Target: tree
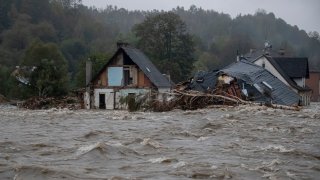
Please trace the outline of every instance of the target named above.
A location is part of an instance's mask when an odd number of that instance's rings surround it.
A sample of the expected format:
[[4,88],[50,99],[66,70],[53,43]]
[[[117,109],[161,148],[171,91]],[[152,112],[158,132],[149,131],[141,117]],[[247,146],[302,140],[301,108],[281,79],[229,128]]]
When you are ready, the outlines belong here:
[[50,43],[45,44],[41,42],[34,42],[27,50],[26,55],[22,64],[29,66],[35,66],[36,68],[32,73],[30,78],[30,82],[31,86],[37,89],[39,96],[56,96],[65,95],[68,91],[68,84],[69,80],[67,68],[67,63],[64,57],[56,44]]
[[65,8],[75,8],[82,4],[82,0],[51,0],[51,3],[58,3],[64,7]]
[[138,47],[142,49],[153,61],[158,68],[164,73],[169,73],[174,81],[180,81],[186,79],[190,74],[192,70],[194,59],[193,55],[194,51],[194,43],[191,35],[187,31],[185,23],[180,19],[180,17],[172,12],[166,12],[147,17],[144,22],[135,26],[133,30],[138,38]]
[[211,54],[207,52],[205,52],[200,55],[198,60],[194,63],[194,68],[193,72],[204,71],[208,71],[219,68],[218,67],[218,63],[219,64],[218,60],[216,56]]
[[320,43],[320,36],[318,32],[316,31],[312,31],[308,33],[308,35],[311,39],[316,40],[318,40]]

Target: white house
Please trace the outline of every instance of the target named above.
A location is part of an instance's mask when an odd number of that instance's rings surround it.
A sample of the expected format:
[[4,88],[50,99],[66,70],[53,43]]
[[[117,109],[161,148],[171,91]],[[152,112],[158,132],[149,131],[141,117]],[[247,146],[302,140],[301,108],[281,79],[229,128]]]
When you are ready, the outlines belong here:
[[251,62],[264,68],[270,72],[285,84],[293,90],[300,95],[300,105],[309,105],[311,96],[311,89],[306,86],[306,79],[309,78],[309,73],[308,58],[304,57],[286,57],[282,52],[281,54],[275,53],[271,53],[269,49],[265,49],[261,51],[252,52],[245,55],[244,58]]

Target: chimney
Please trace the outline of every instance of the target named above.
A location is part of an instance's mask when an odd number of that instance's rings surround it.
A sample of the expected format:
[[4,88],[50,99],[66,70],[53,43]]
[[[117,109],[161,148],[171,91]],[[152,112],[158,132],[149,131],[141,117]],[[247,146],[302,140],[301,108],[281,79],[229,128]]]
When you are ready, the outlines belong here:
[[272,46],[267,40],[264,44],[264,54],[266,55],[270,55],[272,48]]
[[236,62],[239,62],[240,60],[239,51],[237,50]]
[[90,57],[86,62],[86,86],[88,86],[92,78],[92,60],[91,62]]
[[117,48],[125,47],[129,46],[129,43],[125,42],[119,41],[117,43]]

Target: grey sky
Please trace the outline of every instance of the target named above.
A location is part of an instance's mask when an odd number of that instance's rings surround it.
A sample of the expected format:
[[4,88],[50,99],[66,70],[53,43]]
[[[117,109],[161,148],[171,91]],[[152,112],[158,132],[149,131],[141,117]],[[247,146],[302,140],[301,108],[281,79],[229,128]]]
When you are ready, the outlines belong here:
[[223,12],[229,14],[233,17],[239,14],[254,14],[258,8],[264,9],[268,12],[273,12],[275,16],[283,19],[288,23],[292,25],[297,25],[301,29],[308,31],[316,31],[320,32],[320,0],[83,0],[83,4],[89,6],[95,6],[98,8],[104,8],[108,5],[114,5],[131,10],[139,9],[140,10],[150,10],[155,9],[162,10],[170,10],[178,6],[182,6],[188,9],[193,4],[204,9],[212,9],[219,12]]

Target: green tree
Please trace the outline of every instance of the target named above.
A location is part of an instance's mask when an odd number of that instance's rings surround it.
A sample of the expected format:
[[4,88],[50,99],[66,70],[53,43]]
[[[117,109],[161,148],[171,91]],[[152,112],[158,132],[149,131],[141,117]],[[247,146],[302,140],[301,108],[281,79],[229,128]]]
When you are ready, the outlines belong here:
[[194,73],[200,71],[209,71],[215,69],[219,68],[218,67],[219,62],[217,57],[216,56],[211,54],[207,52],[205,52],[200,55],[198,60],[194,63],[194,69],[193,71]]
[[154,62],[157,67],[164,73],[169,73],[174,81],[180,81],[186,79],[190,74],[192,70],[194,59],[194,43],[191,35],[187,31],[185,23],[182,21],[178,15],[171,12],[162,13],[147,17],[144,22],[135,26],[133,30],[138,38],[138,47],[142,49]]
[[35,42],[27,49],[26,55],[22,64],[29,66],[35,66],[36,68],[32,73],[30,79],[30,83],[32,87],[36,88],[39,96],[58,96],[67,94],[68,90],[68,86],[69,78],[67,68],[67,63],[64,57],[56,44],[50,43]]

